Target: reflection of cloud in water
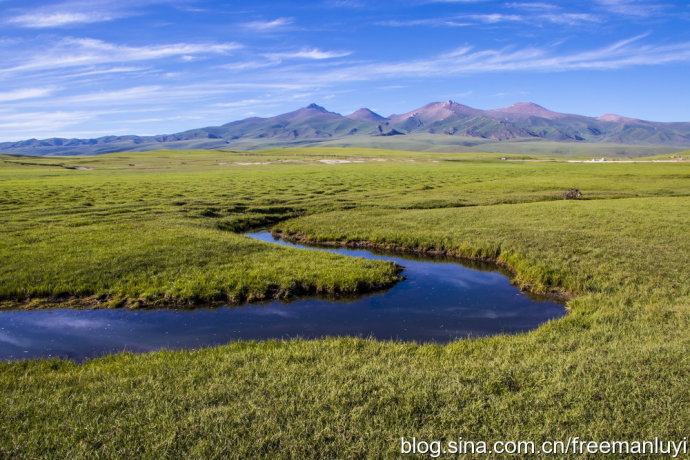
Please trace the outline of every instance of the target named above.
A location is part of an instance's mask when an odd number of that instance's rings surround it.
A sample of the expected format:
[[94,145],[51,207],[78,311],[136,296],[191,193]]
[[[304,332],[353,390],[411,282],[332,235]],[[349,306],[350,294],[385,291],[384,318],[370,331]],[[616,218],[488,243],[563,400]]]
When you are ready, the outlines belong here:
[[187,311],[167,310],[65,310],[0,312],[0,359],[16,359],[54,355],[66,356],[77,360],[125,350],[139,352],[165,348],[196,348],[246,339],[255,340],[300,337],[310,338],[326,336],[357,336],[425,342],[447,342],[472,336],[476,337],[500,333],[512,333],[532,329],[547,320],[564,315],[564,307],[549,303],[538,303],[523,294],[501,273],[476,270],[446,261],[431,262],[391,257],[370,256],[394,261],[406,267],[404,274],[406,279],[387,290],[349,298],[328,299],[319,297],[301,298],[292,302],[268,301],[261,305]]
[[16,337],[5,332],[0,331],[0,342],[12,345],[19,347],[30,345],[30,341],[24,340],[21,338]]
[[293,318],[296,316],[295,313],[290,311],[291,306],[264,306],[262,307],[237,307],[240,308],[246,308],[247,310],[241,313],[256,316],[263,316],[267,317],[272,316],[276,316],[284,318]]
[[507,277],[498,272],[482,272],[476,271],[454,264],[432,264],[435,265],[440,265],[440,267],[434,266],[429,267],[430,263],[423,265],[420,264],[409,270],[407,274],[413,274],[421,279],[428,278],[434,279],[436,283],[442,282],[468,288],[474,285],[493,285],[502,284],[509,285],[510,281]]
[[52,328],[89,329],[102,329],[110,326],[112,321],[109,319],[78,318],[71,315],[79,311],[75,311],[64,315],[57,312],[52,312],[47,316],[41,316],[37,318],[27,317],[23,318],[23,322],[37,327],[48,328]]

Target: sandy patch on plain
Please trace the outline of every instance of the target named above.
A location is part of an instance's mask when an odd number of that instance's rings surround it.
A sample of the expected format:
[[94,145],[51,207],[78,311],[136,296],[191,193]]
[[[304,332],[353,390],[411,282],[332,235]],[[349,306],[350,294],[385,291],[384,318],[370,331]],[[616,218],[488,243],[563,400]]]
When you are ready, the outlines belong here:
[[319,159],[321,160],[316,160],[319,162],[332,165],[337,164],[358,163],[365,163],[365,161],[361,160],[349,160],[329,159]]

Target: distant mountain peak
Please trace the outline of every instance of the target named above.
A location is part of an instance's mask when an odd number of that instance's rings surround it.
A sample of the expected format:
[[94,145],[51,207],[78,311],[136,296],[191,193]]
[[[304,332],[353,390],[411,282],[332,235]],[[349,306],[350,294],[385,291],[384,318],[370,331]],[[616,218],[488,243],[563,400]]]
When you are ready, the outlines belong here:
[[305,107],[307,109],[314,109],[325,113],[329,113],[329,111],[323,107],[315,103],[312,103]]
[[458,117],[467,117],[481,114],[483,111],[450,100],[442,102],[433,102],[410,112],[399,115],[392,115],[389,119],[396,120],[405,120],[413,117],[422,123],[430,123],[443,120],[453,116]]
[[521,108],[528,109],[547,110],[547,109],[540,105],[533,102],[527,101],[523,101],[521,102],[517,102],[510,106],[511,108],[515,108],[517,109]]
[[519,102],[510,106],[489,111],[492,112],[505,113],[532,116],[537,116],[552,119],[562,117],[566,115],[551,111],[533,102]]
[[386,118],[367,108],[361,108],[346,116],[346,118],[354,120],[363,121],[381,121],[386,120]]
[[319,117],[323,114],[329,117],[342,117],[339,114],[329,111],[323,107],[318,105],[314,103],[312,103],[307,106],[294,111],[283,114],[271,118],[284,119],[302,119],[314,117],[314,116]]
[[[219,126],[210,126],[176,133],[153,136],[106,136],[95,139],[77,139],[57,138],[0,143],[0,153],[39,155],[94,154],[167,148],[174,149],[252,148],[256,146],[296,145],[311,144],[327,141],[348,142],[343,139],[349,136],[372,137],[378,146],[382,137],[403,135],[424,136],[409,141],[413,146],[417,142],[426,142],[434,146],[446,143],[454,149],[466,142],[463,138],[476,138],[478,143],[523,139],[574,142],[605,142],[623,144],[654,144],[685,147],[690,145],[690,122],[664,123],[640,120],[609,113],[596,118],[579,115],[553,112],[533,102],[519,102],[508,107],[492,110],[480,110],[449,100],[433,102],[406,113],[385,118],[367,108],[362,108],[346,116],[332,112],[317,104],[313,103],[294,111],[266,118],[253,117],[235,121]],[[457,136],[455,141],[444,141],[448,136]]]
[[642,120],[622,116],[617,114],[612,114],[608,113],[597,117],[597,120],[609,122],[621,123],[628,122],[638,122]]

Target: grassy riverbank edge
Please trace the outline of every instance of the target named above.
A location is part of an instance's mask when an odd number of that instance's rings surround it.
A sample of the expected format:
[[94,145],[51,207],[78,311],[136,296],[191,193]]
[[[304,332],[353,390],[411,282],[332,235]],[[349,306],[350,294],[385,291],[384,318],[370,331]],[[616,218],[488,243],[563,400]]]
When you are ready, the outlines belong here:
[[[313,246],[370,249],[396,253],[403,255],[408,254],[427,256],[433,258],[445,258],[454,259],[460,261],[479,262],[488,264],[504,270],[510,278],[512,283],[525,292],[561,302],[566,302],[577,296],[577,292],[571,292],[559,286],[545,284],[537,278],[530,279],[528,275],[522,275],[517,268],[502,257],[500,251],[493,255],[471,255],[478,250],[461,252],[442,248],[435,249],[416,246],[409,246],[392,243],[377,243],[364,240],[325,240],[309,234],[296,232],[283,232],[277,226],[270,231],[273,236],[292,243]],[[520,257],[513,256],[513,261]]]
[[0,299],[0,311],[15,310],[30,310],[64,308],[73,309],[106,309],[123,308],[132,310],[143,309],[165,309],[188,310],[200,308],[238,307],[260,302],[277,301],[283,301],[287,302],[307,297],[318,297],[336,300],[341,298],[368,294],[388,289],[403,279],[401,275],[403,268],[393,263],[393,267],[388,274],[388,279],[381,282],[370,282],[363,280],[356,283],[354,287],[344,286],[325,286],[294,284],[287,288],[274,285],[263,291],[252,292],[232,297],[222,296],[210,299],[161,297],[147,298],[120,296],[114,296],[107,294],[84,296],[72,296],[65,298]]

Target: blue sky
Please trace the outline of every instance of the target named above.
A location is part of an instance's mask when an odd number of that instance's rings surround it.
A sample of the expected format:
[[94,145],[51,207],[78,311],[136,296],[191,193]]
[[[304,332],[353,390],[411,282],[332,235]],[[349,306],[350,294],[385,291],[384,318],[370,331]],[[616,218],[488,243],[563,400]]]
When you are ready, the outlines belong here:
[[482,109],[502,107],[520,101],[533,101],[552,110],[596,116],[609,112],[656,121],[690,121],[690,2],[657,0],[530,1],[448,0],[390,0],[383,2],[356,0],[253,1],[157,0],[71,0],[56,2],[0,0],[0,141],[52,137],[94,137],[107,134],[158,134],[223,123],[251,116],[271,116],[315,102],[337,112],[348,113],[366,106],[384,115],[405,112],[429,102],[450,99]]

